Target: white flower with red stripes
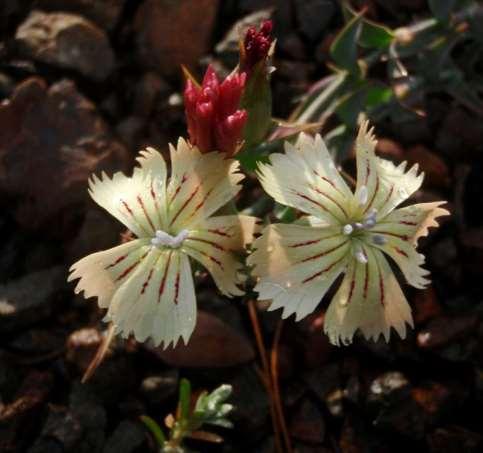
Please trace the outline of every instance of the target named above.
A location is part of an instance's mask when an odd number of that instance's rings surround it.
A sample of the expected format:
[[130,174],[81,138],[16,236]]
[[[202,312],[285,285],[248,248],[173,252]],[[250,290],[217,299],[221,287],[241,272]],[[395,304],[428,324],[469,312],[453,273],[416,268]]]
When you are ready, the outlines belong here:
[[220,291],[228,297],[244,294],[239,288],[242,266],[235,254],[243,250],[247,241],[251,240],[256,224],[256,218],[242,215],[212,216],[241,190],[239,183],[245,176],[237,172],[240,164],[218,152],[203,153],[180,138],[176,149],[171,145],[171,174],[169,178],[165,161],[160,153],[151,148],[141,152],[137,160],[140,166],[135,168],[131,178],[118,171],[111,180],[105,173],[100,179],[94,175],[89,184],[91,198],[126,226],[138,238],[119,246],[87,256],[72,266],[69,280],[80,279],[75,290],[77,294],[83,290],[86,297],[97,297],[99,306],[107,309],[105,320],[113,323],[116,332],[125,337],[132,333],[138,341],[145,341],[149,336],[155,344],[175,345],[181,336],[186,344],[196,324],[196,299],[189,257],[197,261],[209,271]]
[[259,178],[266,192],[281,204],[298,209],[307,215],[295,224],[274,224],[266,227],[261,237],[254,242],[254,251],[248,260],[258,281],[255,289],[259,294],[259,300],[272,300],[270,310],[283,308],[282,318],[295,314],[297,321],[312,312],[339,275],[344,274],[344,278],[325,315],[324,329],[333,344],[349,344],[358,328],[367,339],[377,340],[381,333],[388,342],[392,326],[403,339],[406,334],[406,324],[413,326],[411,310],[385,256],[390,256],[400,268],[408,283],[422,289],[429,283],[427,270],[422,268],[425,258],[416,249],[418,239],[428,234],[428,227],[438,226],[435,218],[450,214],[439,206],[446,202],[423,203],[395,209],[421,186],[424,175],[419,173],[417,164],[405,172],[406,162],[398,166],[375,156],[376,140],[365,121],[361,127],[356,141],[357,181],[354,194],[338,172],[320,134],[314,138],[301,133],[295,145],[286,142],[284,154],[277,153],[270,156],[270,164],[259,165]]

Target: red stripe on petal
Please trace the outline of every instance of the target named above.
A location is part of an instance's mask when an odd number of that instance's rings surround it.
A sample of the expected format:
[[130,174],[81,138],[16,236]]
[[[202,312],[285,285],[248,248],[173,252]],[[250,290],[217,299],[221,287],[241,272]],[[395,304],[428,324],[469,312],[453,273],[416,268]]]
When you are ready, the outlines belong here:
[[342,257],[324,269],[318,272],[303,280],[302,283],[303,284],[307,283],[311,281],[324,273],[329,271],[335,266],[343,260],[345,259],[345,256]]
[[302,263],[316,259],[317,259],[324,256],[329,254],[345,245],[349,241],[346,241],[334,247],[333,248],[317,254],[303,259],[297,263]]
[[299,192],[294,192],[296,195],[314,204],[322,209],[322,210],[327,211],[328,211],[327,208],[320,203],[315,200],[314,200],[306,195]]
[[343,206],[332,197],[319,189],[313,186],[310,186],[312,190],[325,197],[334,203],[343,213],[347,218],[348,216],[347,211],[345,210]]
[[141,295],[144,294],[147,287],[152,276],[154,269],[153,267],[150,271],[148,276],[144,283],[143,283],[141,291]]
[[368,185],[368,181],[371,171],[370,163],[369,159],[366,159],[366,172],[365,183],[363,183],[367,186]]
[[187,239],[192,241],[196,241],[208,244],[222,251],[226,251],[226,249],[224,247],[217,243],[212,241],[200,238],[192,237],[187,238]]
[[144,204],[142,199],[140,195],[138,195],[137,198],[138,203],[143,211],[143,212],[151,227],[154,231],[156,229],[152,221],[147,212]]
[[369,281],[369,266],[367,262],[365,265],[365,272],[364,285],[363,296],[365,300],[367,298],[367,294]]
[[183,174],[182,179],[171,198],[170,203],[172,203],[179,193],[183,185],[187,180],[187,178],[186,174]]
[[395,251],[400,254],[406,257],[407,258],[409,257],[407,253],[401,249],[397,247],[394,247]]
[[376,263],[379,275],[379,281],[380,299],[380,303],[384,308],[385,304],[385,295],[384,282],[381,270],[379,264],[379,263],[376,258]]
[[180,274],[179,269],[178,269],[175,282],[175,289],[174,304],[176,305],[178,304],[179,288],[180,278]]
[[193,250],[205,257],[216,264],[222,269],[220,270],[224,270],[224,268],[223,264],[219,260],[205,252],[189,246],[187,244],[185,247]]
[[344,195],[340,189],[338,188],[334,182],[326,177],[321,175],[315,170],[314,169],[313,173],[324,181],[331,185],[339,194]]
[[127,268],[119,275],[115,281],[116,282],[120,281],[121,280],[125,277],[137,266],[138,266],[141,261],[146,257],[149,252],[149,251],[142,256],[137,261]]
[[355,280],[356,268],[354,265],[353,270],[351,280],[350,290],[348,299],[347,303],[349,304],[351,301],[355,287]]
[[171,251],[168,256],[168,258],[160,284],[160,286],[158,292],[158,305],[160,302],[161,298],[164,291],[168,272],[171,260],[172,255]]
[[386,197],[386,198],[382,204],[383,207],[390,199],[394,190],[394,184],[392,184],[387,196]]
[[134,218],[134,214],[130,207],[129,206],[125,201],[121,199],[122,200],[120,200],[122,204],[126,209],[129,214]]
[[376,196],[379,190],[380,181],[379,176],[377,176],[376,181],[376,186],[374,190],[374,192],[369,203],[365,208],[363,212],[364,213],[366,213],[370,208],[373,204]]
[[232,237],[231,235],[226,232],[225,232],[220,229],[208,229],[207,231],[214,234],[221,236],[227,237],[228,238]]
[[105,271],[106,270],[115,266],[124,260],[128,255],[129,254],[126,254],[118,258],[112,263],[109,265],[105,267]]
[[297,243],[292,245],[290,245],[287,247],[294,248],[310,245],[320,242],[323,239],[317,239],[313,240],[309,240],[304,242]]
[[176,214],[173,218],[170,223],[170,226],[174,224],[174,223],[181,213],[187,206],[194,197],[198,191],[200,187],[200,185],[198,185],[195,189],[190,195],[186,201],[185,201]]

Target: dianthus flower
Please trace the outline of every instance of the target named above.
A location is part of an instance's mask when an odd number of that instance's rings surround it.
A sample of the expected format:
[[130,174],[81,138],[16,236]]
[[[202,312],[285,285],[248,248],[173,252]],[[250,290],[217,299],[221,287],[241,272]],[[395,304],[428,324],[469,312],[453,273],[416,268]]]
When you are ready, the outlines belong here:
[[428,227],[438,226],[435,218],[450,214],[439,206],[445,202],[422,203],[394,209],[421,186],[424,175],[419,173],[417,164],[405,172],[406,162],[398,166],[375,156],[375,139],[366,122],[361,126],[356,142],[357,178],[355,193],[351,191],[337,170],[321,137],[317,135],[314,139],[301,133],[295,146],[285,143],[285,154],[272,154],[269,163],[259,167],[259,178],[265,190],[279,203],[296,208],[308,215],[298,224],[276,224],[268,226],[254,244],[255,251],[249,258],[249,264],[254,266],[253,274],[259,277],[255,290],[259,292],[259,300],[272,300],[271,309],[283,308],[283,319],[295,313],[297,321],[312,312],[339,275],[344,274],[344,278],[325,315],[324,329],[333,344],[349,344],[358,328],[367,339],[377,340],[381,333],[388,342],[392,326],[403,339],[406,334],[406,324],[413,326],[411,310],[385,255],[390,256],[400,268],[408,283],[417,288],[425,288],[429,271],[422,268],[424,256],[416,251],[417,239],[428,234]]
[[221,83],[211,65],[207,69],[201,86],[199,87],[188,77],[184,93],[185,109],[190,140],[191,144],[197,146],[202,152],[217,151],[225,152],[230,156],[236,153],[240,147],[242,140],[243,129],[247,120],[247,111],[238,108],[246,80],[245,72],[240,74],[235,73],[230,75]]
[[152,148],[142,151],[137,159],[141,166],[135,168],[131,178],[118,171],[111,180],[105,173],[100,179],[95,176],[89,181],[91,198],[126,226],[138,238],[119,246],[87,256],[72,266],[69,280],[80,279],[75,290],[77,294],[83,290],[86,297],[97,297],[99,306],[108,310],[105,320],[113,323],[115,331],[125,337],[131,333],[141,342],[151,337],[155,344],[175,345],[181,336],[186,344],[196,324],[196,303],[194,286],[189,256],[209,271],[220,291],[228,297],[244,294],[239,288],[241,264],[234,253],[244,249],[246,241],[250,240],[256,223],[256,218],[240,215],[212,216],[238,193],[243,175],[237,172],[239,165],[236,161],[223,158],[222,153],[214,152],[203,154],[180,138],[176,149],[171,145],[171,174],[168,180],[166,164],[161,154]]

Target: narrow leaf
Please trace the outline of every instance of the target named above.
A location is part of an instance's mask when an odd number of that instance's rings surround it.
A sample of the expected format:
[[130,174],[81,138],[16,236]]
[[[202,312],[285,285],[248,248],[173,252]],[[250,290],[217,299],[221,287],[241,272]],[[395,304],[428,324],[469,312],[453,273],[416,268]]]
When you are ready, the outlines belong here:
[[358,43],[362,28],[362,17],[360,13],[351,19],[340,32],[332,44],[330,49],[330,53],[337,66],[348,71],[353,74],[359,74],[359,67],[357,61],[357,43]]
[[190,414],[191,398],[191,384],[187,379],[183,378],[180,382],[179,397],[179,402],[180,416],[181,420],[185,420],[189,418]]
[[144,415],[139,417],[141,418],[140,419],[144,424],[150,431],[155,439],[160,448],[162,448],[163,447],[166,440],[165,436],[160,426],[151,417]]
[[393,31],[384,26],[371,21],[366,19],[363,19],[362,31],[360,36],[359,43],[362,47],[370,48],[383,49],[387,48],[391,43],[394,37]]

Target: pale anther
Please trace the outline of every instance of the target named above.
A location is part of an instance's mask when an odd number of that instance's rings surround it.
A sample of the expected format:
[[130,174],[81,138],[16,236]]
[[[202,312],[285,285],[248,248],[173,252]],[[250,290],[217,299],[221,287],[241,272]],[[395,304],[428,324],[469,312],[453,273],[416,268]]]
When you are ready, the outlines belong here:
[[166,232],[161,230],[156,230],[155,237],[151,239],[151,245],[158,247],[162,247],[179,248],[183,242],[189,235],[189,231],[183,228],[175,237]]
[[367,257],[361,248],[357,248],[354,253],[354,255],[358,262],[362,264],[366,264],[368,261]]
[[387,243],[387,239],[383,236],[378,234],[376,234],[372,236],[372,240],[375,245],[383,246],[384,245]]
[[359,191],[358,198],[358,202],[360,206],[362,206],[366,204],[368,199],[368,192],[367,187],[368,186],[362,185]]
[[350,224],[346,224],[343,228],[343,234],[348,235],[350,235],[353,231],[353,226]]

